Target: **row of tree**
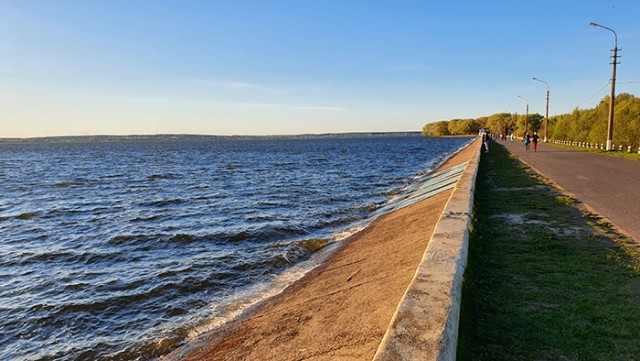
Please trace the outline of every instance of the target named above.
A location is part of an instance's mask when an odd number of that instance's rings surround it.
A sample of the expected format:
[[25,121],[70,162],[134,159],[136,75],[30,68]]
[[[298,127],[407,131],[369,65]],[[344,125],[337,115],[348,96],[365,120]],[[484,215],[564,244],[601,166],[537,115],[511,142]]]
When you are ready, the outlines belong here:
[[[507,113],[498,113],[493,115],[472,119],[462,119],[444,120],[426,124],[422,130],[422,135],[429,136],[464,135],[476,133],[482,128],[487,129],[496,134],[509,134],[514,133],[518,136],[522,136],[526,129],[530,132],[539,132],[540,137],[544,137],[544,117],[537,113],[527,115],[529,116]],[[570,113],[562,114],[550,117],[548,134],[550,139],[567,140],[594,143],[606,143],[610,97],[607,96],[600,101],[598,105],[590,109],[575,109]],[[616,96],[615,106],[613,144],[618,145],[630,145],[635,148],[640,146],[640,99],[628,93],[622,93]]]

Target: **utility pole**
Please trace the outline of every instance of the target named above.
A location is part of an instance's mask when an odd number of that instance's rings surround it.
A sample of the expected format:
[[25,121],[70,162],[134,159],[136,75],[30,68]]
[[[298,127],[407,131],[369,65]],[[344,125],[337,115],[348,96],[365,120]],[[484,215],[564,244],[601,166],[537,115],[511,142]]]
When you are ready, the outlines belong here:
[[546,101],[545,122],[545,129],[544,140],[542,141],[547,142],[548,140],[548,129],[549,109],[549,100],[550,96],[549,85],[547,82],[536,78],[537,77],[532,77],[532,80],[538,81],[543,83],[546,84],[547,88],[546,97]]
[[588,25],[602,28],[611,32],[614,34],[614,41],[613,56],[610,57],[613,59],[612,64],[611,88],[610,95],[610,102],[609,113],[608,126],[607,137],[606,150],[608,151],[612,150],[613,126],[614,117],[615,101],[615,90],[616,70],[616,66],[618,57],[617,52],[619,50],[617,46],[617,35],[614,30],[604,26],[592,22]]
[[547,90],[546,94],[545,123],[545,133],[544,142],[548,142],[548,130],[549,110],[549,104],[550,92],[551,91]]

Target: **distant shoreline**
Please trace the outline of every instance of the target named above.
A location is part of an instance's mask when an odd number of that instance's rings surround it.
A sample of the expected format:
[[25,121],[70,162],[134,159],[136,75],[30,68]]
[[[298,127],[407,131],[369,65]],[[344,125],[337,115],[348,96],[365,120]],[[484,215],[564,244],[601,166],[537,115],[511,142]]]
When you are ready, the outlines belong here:
[[28,137],[24,138],[14,137],[10,137],[0,138],[0,143],[27,143],[31,142],[46,143],[81,142],[110,142],[133,141],[158,141],[189,140],[194,141],[205,140],[228,139],[309,139],[327,138],[364,137],[405,136],[412,136],[421,135],[421,131],[407,132],[362,132],[340,133],[309,134],[289,135],[206,135],[184,134],[168,134],[146,135],[100,135],[78,136],[60,136],[38,137]]
[[[471,137],[475,137],[479,135],[477,134],[467,134],[465,135],[449,135],[434,137],[437,138],[460,138]],[[426,135],[425,137],[427,137]]]

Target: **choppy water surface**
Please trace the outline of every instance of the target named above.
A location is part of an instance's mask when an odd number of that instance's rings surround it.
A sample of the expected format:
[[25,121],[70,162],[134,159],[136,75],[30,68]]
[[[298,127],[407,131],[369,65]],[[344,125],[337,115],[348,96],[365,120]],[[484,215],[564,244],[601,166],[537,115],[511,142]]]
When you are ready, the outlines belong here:
[[291,268],[367,220],[373,210],[385,204],[391,197],[465,143],[469,138],[438,139],[391,135],[296,139],[292,138],[215,139],[198,141],[143,141],[137,142],[0,144],[0,360],[97,359],[150,359],[167,352],[191,337],[236,314],[243,307],[301,274]]

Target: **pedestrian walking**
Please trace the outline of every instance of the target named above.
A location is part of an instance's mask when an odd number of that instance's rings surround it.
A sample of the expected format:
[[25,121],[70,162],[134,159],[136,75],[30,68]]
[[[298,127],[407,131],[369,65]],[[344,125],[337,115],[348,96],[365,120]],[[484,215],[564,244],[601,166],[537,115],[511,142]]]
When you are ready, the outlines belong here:
[[530,152],[530,148],[531,138],[530,134],[527,132],[526,134],[525,132],[524,140],[525,150],[526,152]]
[[485,153],[487,153],[489,151],[488,142],[489,137],[486,131],[482,133],[482,141],[485,148]]
[[537,132],[534,132],[532,139],[532,141],[534,152],[537,152],[537,146],[539,138],[537,134]]

